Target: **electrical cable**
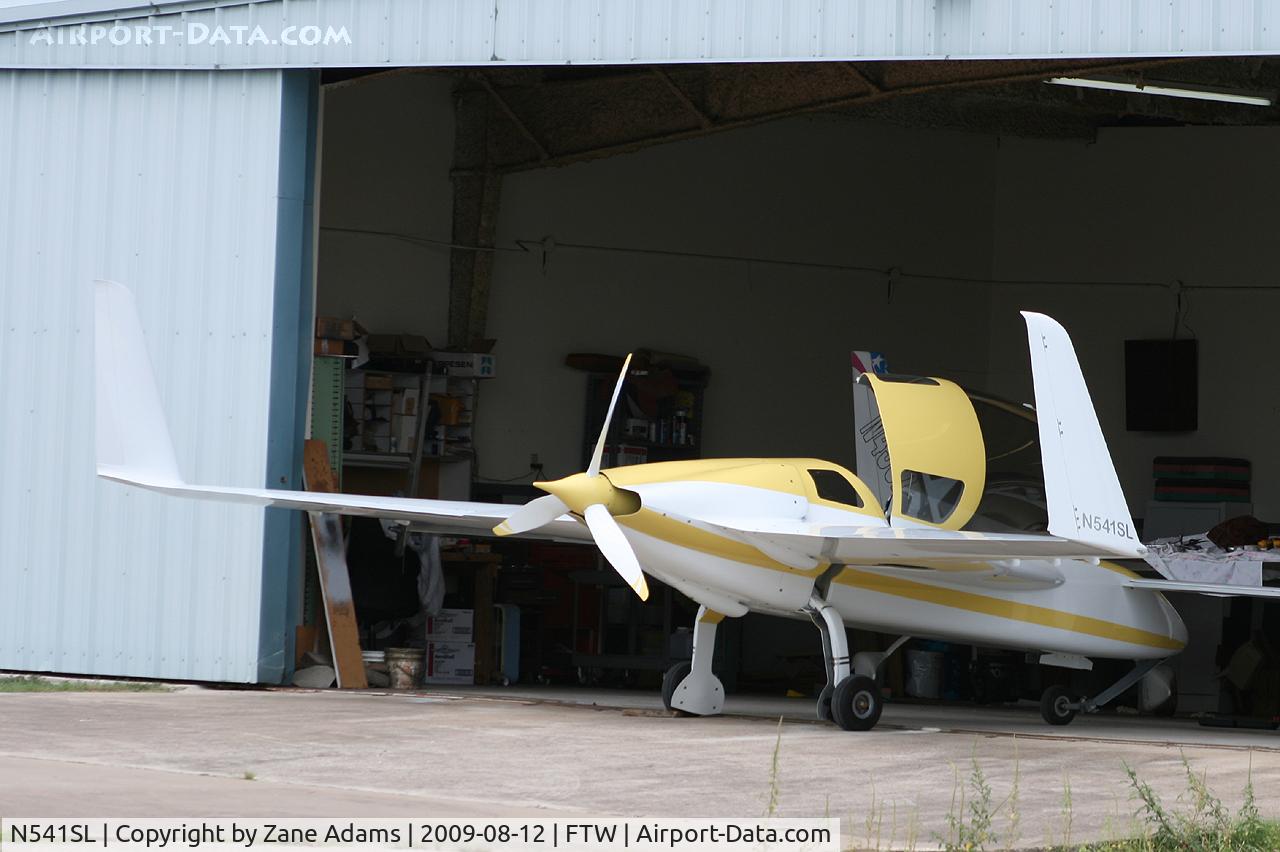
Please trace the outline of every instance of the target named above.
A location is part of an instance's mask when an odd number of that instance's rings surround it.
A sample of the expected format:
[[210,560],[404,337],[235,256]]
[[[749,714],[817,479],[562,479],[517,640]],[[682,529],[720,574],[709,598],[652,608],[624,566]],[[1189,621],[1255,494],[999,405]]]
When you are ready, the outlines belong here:
[[[888,277],[894,281],[909,280],[993,286],[1020,285],[1026,286],[1087,287],[1105,286],[1169,290],[1175,286],[1167,282],[1147,281],[1095,281],[1036,279],[1001,279],[927,273],[910,273],[899,267],[884,268],[859,265],[796,260],[754,256],[582,243],[566,243],[545,238],[541,240],[519,239],[513,240],[521,251],[532,254],[562,249],[742,263],[873,274]],[[1178,283],[1181,290],[1250,290],[1280,292],[1280,285],[1200,285]]]
[[479,482],[497,484],[518,482],[522,480],[538,476],[536,471],[531,470],[528,472],[515,477],[507,478],[495,478],[478,475],[474,479]]
[[518,248],[487,246],[477,246],[457,243],[447,240],[441,240],[402,233],[369,229],[352,228],[333,226],[320,226],[320,231],[326,231],[361,235],[386,237],[430,247],[454,249],[484,253],[525,253],[526,249]]
[[499,478],[485,477],[479,473],[479,452],[473,448],[472,453],[473,472],[472,481],[477,482],[496,484],[513,483],[526,479],[539,477],[542,473],[542,466],[531,467],[529,471],[520,475],[509,478]]
[[842,272],[862,273],[891,278],[894,282],[907,280],[988,286],[1105,287],[1170,290],[1176,287],[1183,291],[1251,291],[1280,293],[1280,284],[1193,284],[1150,281],[1095,281],[1040,279],[1002,279],[967,276],[908,272],[899,267],[882,268],[862,265],[820,262],[758,256],[584,243],[568,243],[544,239],[516,239],[513,246],[479,246],[388,231],[321,225],[320,230],[325,231],[391,238],[428,247],[453,249],[485,253],[534,254],[542,256],[544,264],[547,254],[559,250],[588,251],[790,267]]

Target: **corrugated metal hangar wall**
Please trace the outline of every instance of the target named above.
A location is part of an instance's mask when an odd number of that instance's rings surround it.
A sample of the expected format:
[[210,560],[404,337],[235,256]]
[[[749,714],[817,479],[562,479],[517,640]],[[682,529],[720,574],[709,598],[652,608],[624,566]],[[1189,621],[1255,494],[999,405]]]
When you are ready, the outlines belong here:
[[[0,66],[140,68],[382,67],[404,65],[601,64],[859,59],[944,59],[1044,58],[1273,53],[1280,48],[1280,5],[1270,0],[854,0],[492,0],[385,0],[376,3],[347,0],[155,0],[52,0],[0,11]],[[69,30],[41,35],[42,26],[75,27],[87,21],[198,30],[192,38],[169,38],[162,44],[104,37],[89,45],[73,41]],[[249,33],[262,26],[263,39],[235,38],[235,27]],[[290,45],[276,37],[288,26],[298,27]],[[223,41],[210,35],[219,25],[230,34]]]
[[134,289],[183,473],[200,481],[240,484],[291,481],[298,423],[299,324],[310,322],[307,159],[310,78],[300,72],[9,72],[0,76],[0,228],[0,411],[6,437],[0,457],[0,668],[246,682],[278,680],[283,671],[296,557],[297,519],[248,507],[173,500],[94,479],[91,281],[115,279]]

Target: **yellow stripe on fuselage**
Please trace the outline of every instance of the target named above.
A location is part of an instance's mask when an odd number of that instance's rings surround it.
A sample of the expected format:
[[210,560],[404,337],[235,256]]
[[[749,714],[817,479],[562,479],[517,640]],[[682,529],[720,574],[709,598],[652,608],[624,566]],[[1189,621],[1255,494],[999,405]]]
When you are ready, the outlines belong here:
[[1140,575],[1125,567],[1116,563],[1105,560],[1100,560],[1099,565],[1103,568],[1128,578],[1138,578]]
[[803,570],[788,566],[769,557],[753,546],[700,528],[684,521],[678,520],[649,509],[642,509],[635,513],[615,518],[620,525],[671,544],[733,561],[777,571],[815,577],[828,567],[830,563],[823,563],[813,569]]
[[948,588],[858,569],[848,568],[834,580],[839,584],[957,609],[1139,645],[1177,651],[1183,648],[1185,644],[1168,636],[1092,617],[996,597]]

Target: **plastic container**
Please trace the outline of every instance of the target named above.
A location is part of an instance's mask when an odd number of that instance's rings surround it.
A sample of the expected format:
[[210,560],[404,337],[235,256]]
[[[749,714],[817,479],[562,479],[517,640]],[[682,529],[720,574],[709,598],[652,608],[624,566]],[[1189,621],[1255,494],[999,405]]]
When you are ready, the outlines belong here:
[[416,689],[422,685],[426,651],[421,648],[387,648],[385,654],[391,689]]
[[908,695],[921,698],[936,699],[941,697],[944,668],[944,654],[936,651],[907,650],[905,654],[907,671],[905,690]]

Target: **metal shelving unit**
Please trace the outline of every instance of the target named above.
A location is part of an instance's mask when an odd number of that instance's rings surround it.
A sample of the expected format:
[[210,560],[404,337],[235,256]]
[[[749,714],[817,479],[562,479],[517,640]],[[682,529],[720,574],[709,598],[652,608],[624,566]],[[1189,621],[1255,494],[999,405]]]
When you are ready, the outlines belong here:
[[[704,397],[710,370],[702,368],[670,368],[678,389],[673,395],[657,400],[654,414],[640,417],[633,416],[628,405],[620,404],[610,425],[607,442],[609,450],[604,457],[604,466],[620,466],[619,446],[643,448],[646,462],[670,461],[700,458],[702,450]],[[587,400],[584,417],[583,467],[588,466],[618,373],[589,372],[587,382]],[[643,368],[632,368],[629,378],[630,389],[624,386],[624,394],[635,394],[632,378],[641,379],[650,371]],[[628,427],[641,425],[633,421],[646,421],[645,434],[630,434]]]

